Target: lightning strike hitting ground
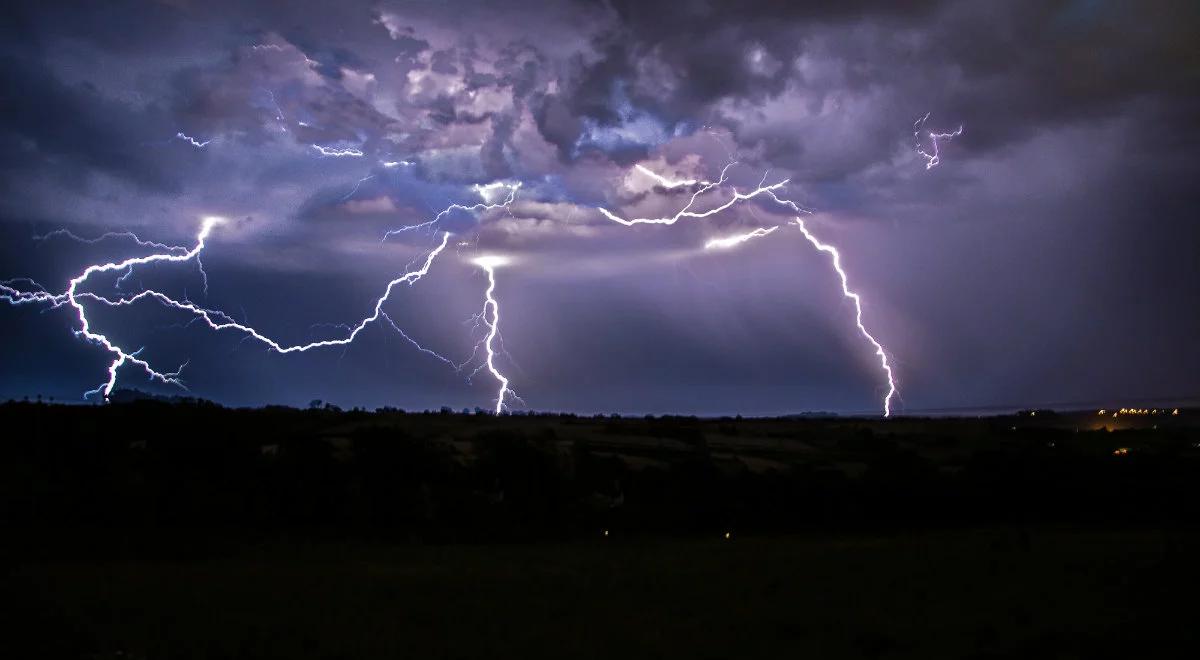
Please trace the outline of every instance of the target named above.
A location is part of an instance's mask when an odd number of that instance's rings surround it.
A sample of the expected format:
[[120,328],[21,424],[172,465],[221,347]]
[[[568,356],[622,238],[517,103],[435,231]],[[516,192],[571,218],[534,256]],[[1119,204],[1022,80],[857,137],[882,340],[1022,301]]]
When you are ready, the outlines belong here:
[[223,312],[202,308],[186,301],[178,301],[154,290],[147,290],[126,298],[112,300],[96,297],[97,301],[112,306],[126,306],[147,298],[155,300],[166,306],[193,314],[215,331],[230,329],[241,332],[267,346],[270,350],[283,354],[305,352],[312,349],[335,346],[344,346],[352,343],[367,326],[380,319],[383,314],[382,306],[389,298],[394,288],[400,284],[413,284],[427,274],[434,260],[447,246],[450,234],[445,232],[439,245],[428,254],[420,269],[408,272],[390,281],[382,294],[376,301],[372,313],[353,326],[346,337],[292,345],[284,345],[262,334],[254,328],[235,321]]
[[89,266],[80,274],[71,280],[65,294],[67,303],[75,310],[80,327],[74,333],[93,343],[101,346],[116,356],[108,369],[108,380],[97,388],[83,394],[85,398],[101,392],[106,400],[115,386],[118,369],[128,362],[142,368],[152,380],[184,387],[178,377],[184,365],[174,372],[164,373],[157,371],[147,362],[137,357],[141,350],[128,353],[110,341],[105,335],[93,332],[85,309],[79,300],[78,287],[95,273],[125,270],[136,265],[144,265],[156,262],[178,262],[190,260],[203,250],[205,242],[213,227],[225,220],[221,218],[209,217],[203,220],[195,247],[183,254],[158,254]]
[[[495,275],[495,269],[509,263],[507,258],[500,256],[483,256],[474,259],[473,263],[483,269],[487,274],[489,283],[485,293],[485,303],[482,315],[483,321],[489,329],[483,344],[486,352],[486,367],[500,384],[495,405],[495,414],[500,415],[505,408],[505,397],[512,395],[509,385],[509,380],[495,367],[495,355],[496,351],[494,345],[499,329],[499,304],[494,294],[496,286]],[[488,314],[490,309],[491,315],[489,321]]]
[[818,250],[830,255],[833,267],[839,276],[843,295],[852,301],[855,307],[857,328],[874,348],[882,369],[885,372],[888,384],[888,391],[883,400],[884,417],[889,417],[891,413],[891,401],[897,390],[895,384],[893,371],[886,352],[884,348],[866,328],[863,322],[863,312],[861,296],[849,288],[848,277],[841,264],[840,253],[836,248],[819,240],[810,232],[801,218],[796,218],[795,223],[809,242]]
[[940,164],[939,140],[950,140],[962,134],[964,128],[960,125],[954,132],[942,133],[928,132],[929,141],[932,146],[932,153],[927,152],[922,145],[921,133],[931,113],[925,115],[914,123],[914,139],[916,152],[926,160],[926,171]]
[[[510,262],[505,256],[482,256],[472,262],[486,272],[488,279],[483,310],[474,319],[488,330],[467,360],[460,365],[414,341],[381,309],[398,283],[412,285],[428,273],[433,262],[447,247],[451,234],[443,231],[440,243],[426,255],[423,265],[390,281],[374,306],[372,313],[352,326],[346,324],[344,337],[287,346],[220,311],[203,308],[185,299],[181,301],[153,289],[113,299],[78,288],[95,273],[124,271],[117,283],[131,276],[133,267],[158,262],[178,262],[194,260],[199,264],[206,239],[220,218],[206,218],[192,249],[143,240],[131,232],[109,232],[93,239],[84,239],[64,229],[34,238],[44,240],[58,235],[87,243],[116,238],[129,238],[140,247],[162,250],[157,254],[90,266],[72,280],[65,293],[55,294],[29,279],[0,281],[0,299],[15,305],[42,303],[55,307],[68,305],[74,309],[80,325],[76,334],[114,354],[106,383],[84,395],[102,393],[106,399],[114,389],[119,368],[127,363],[141,367],[151,379],[183,387],[179,372],[159,372],[138,356],[141,350],[128,352],[93,330],[81,300],[112,307],[125,307],[147,299],[192,315],[191,323],[202,321],[215,331],[234,330],[280,354],[305,352],[317,348],[350,345],[368,325],[382,319],[418,350],[460,371],[475,361],[481,346],[486,357],[471,375],[486,369],[499,382],[494,411],[499,414],[506,410],[508,400],[520,400],[495,362],[497,353],[503,351],[499,330],[499,304],[496,294],[495,269]],[[764,196],[800,214],[812,212],[776,194],[789,180],[765,185],[766,173],[756,189],[744,193],[732,188],[732,197],[707,211],[692,210],[703,194],[725,186],[732,163],[725,165],[717,181],[669,179],[638,164],[637,170],[666,188],[697,187],[684,207],[670,217],[625,219],[602,208],[600,213],[621,225],[650,224],[671,225],[684,218],[704,218],[717,214],[741,202]],[[833,266],[840,279],[844,296],[855,304],[857,329],[873,346],[888,380],[888,391],[883,401],[884,415],[889,417],[896,386],[886,350],[864,326],[861,296],[851,290],[837,250],[809,232],[802,219],[796,217],[795,222],[811,245],[831,256]],[[508,207],[514,200],[522,183],[497,182],[473,187],[483,201],[473,205],[451,204],[430,221],[386,232],[384,240],[397,233],[435,225],[452,211],[478,212]],[[708,240],[704,249],[728,249],[775,232],[780,226],[762,227],[741,234]],[[332,149],[310,145],[324,155],[340,157],[363,155],[358,149]],[[353,195],[369,176],[360,180],[345,199]],[[409,163],[405,161],[388,161],[384,167]],[[492,199],[503,190],[508,194],[497,202]],[[207,290],[207,275],[201,268]]]
[[755,238],[767,236],[777,230],[780,226],[775,226],[768,228],[758,228],[746,233],[720,238],[711,239],[705,243],[705,250],[720,249],[728,249]]

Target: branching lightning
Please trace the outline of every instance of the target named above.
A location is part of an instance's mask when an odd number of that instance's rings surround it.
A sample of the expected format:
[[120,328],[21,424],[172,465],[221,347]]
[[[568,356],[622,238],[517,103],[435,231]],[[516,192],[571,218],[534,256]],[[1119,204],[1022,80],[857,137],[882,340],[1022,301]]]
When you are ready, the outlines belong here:
[[857,328],[873,347],[879,359],[881,368],[885,372],[888,384],[888,391],[883,400],[884,417],[889,417],[891,413],[891,401],[896,392],[896,388],[893,371],[890,365],[887,353],[881,344],[864,326],[861,296],[849,288],[848,277],[841,264],[841,259],[839,251],[831,245],[821,242],[810,232],[801,218],[796,218],[795,223],[809,242],[818,250],[830,255],[832,264],[840,279],[843,296],[853,301],[855,307]]
[[944,140],[950,140],[962,134],[963,126],[959,126],[955,131],[944,133],[928,132],[929,141],[931,145],[932,153],[926,151],[922,144],[921,134],[931,113],[928,112],[914,123],[914,136],[915,150],[926,162],[926,171],[940,164],[939,141]]
[[[143,240],[132,232],[109,232],[88,240],[64,229],[35,237],[38,241],[60,236],[88,244],[110,239],[128,239],[141,248],[157,251],[149,255],[87,266],[82,272],[70,279],[65,291],[56,294],[28,278],[0,281],[0,299],[12,305],[43,304],[50,308],[71,307],[77,320],[75,335],[106,350],[112,357],[106,381],[84,395],[100,394],[107,400],[115,387],[120,367],[133,364],[157,382],[184,387],[180,374],[186,362],[174,371],[159,371],[140,355],[143,349],[128,351],[94,328],[84,303],[122,309],[148,300],[191,316],[186,325],[202,322],[215,332],[230,330],[279,354],[301,353],[320,348],[351,345],[367,326],[382,320],[419,351],[461,372],[469,364],[478,364],[471,376],[487,370],[499,385],[495,398],[494,412],[499,415],[509,408],[509,401],[521,401],[497,363],[497,354],[505,354],[500,328],[500,306],[497,294],[496,269],[511,263],[508,257],[494,255],[478,256],[471,262],[487,274],[483,308],[473,319],[486,331],[464,363],[458,363],[424,346],[405,333],[383,309],[397,285],[413,285],[428,273],[433,263],[448,245],[452,233],[442,230],[440,241],[415,268],[411,263],[404,273],[388,282],[369,314],[354,324],[339,325],[345,333],[340,337],[287,345],[221,311],[202,307],[184,297],[180,299],[151,288],[110,297],[82,288],[94,275],[117,272],[116,289],[132,274],[134,268],[155,263],[197,262],[207,293],[207,275],[199,258],[213,229],[223,222],[219,217],[205,218],[191,248]],[[610,221],[628,227],[640,224],[672,225],[684,219],[701,219],[714,216],[739,204],[762,197],[802,215],[812,211],[777,195],[789,182],[788,178],[766,185],[766,172],[757,187],[743,192],[728,184],[729,170],[737,163],[729,162],[715,181],[669,178],[638,164],[635,169],[664,189],[693,189],[682,209],[672,215],[654,218],[627,218],[601,207],[597,210]],[[884,417],[890,416],[896,388],[893,370],[885,348],[864,325],[862,296],[851,289],[838,249],[814,237],[800,216],[793,221],[813,248],[828,255],[840,280],[843,296],[854,303],[857,330],[873,347],[889,386],[882,403]],[[501,181],[472,187],[483,201],[473,204],[450,204],[428,221],[387,231],[382,240],[410,230],[435,227],[453,212],[480,213],[509,207],[515,200],[522,183]],[[707,240],[705,250],[727,250],[778,231],[780,224]],[[933,153],[923,150],[920,138],[928,114],[914,125],[918,153],[925,157],[927,170],[939,164],[938,141],[954,138],[962,133],[962,127],[952,133],[928,133]],[[363,157],[365,152],[356,148],[339,148],[310,144],[322,157]],[[201,141],[181,133],[175,136],[196,148],[205,148],[213,140]],[[705,210],[697,210],[701,203],[722,191],[732,192]],[[340,201],[352,198],[373,174],[360,179]],[[412,161],[379,161],[384,169],[412,165]],[[277,120],[283,121],[281,108],[276,104]]]
[[310,144],[311,147],[323,156],[330,157],[360,157],[364,156],[364,152],[356,148],[351,148],[341,149],[323,146],[316,144]]
[[[719,187],[727,180],[727,172],[734,163],[730,162],[723,168],[720,178],[715,182],[696,180],[672,180],[651,171],[640,165],[635,166],[639,171],[649,176],[666,188],[699,186],[682,210],[672,216],[660,218],[624,219],[602,208],[598,210],[609,219],[626,226],[645,223],[671,225],[683,218],[703,218],[713,215],[731,207],[735,204],[763,195],[799,214],[811,214],[811,211],[790,200],[779,197],[776,192],[789,182],[787,178],[775,184],[765,185],[766,173],[756,189],[746,193],[741,193],[734,189],[732,198],[715,208],[702,212],[690,211],[698,197],[704,193]],[[882,345],[864,326],[861,296],[849,288],[848,277],[841,263],[840,254],[836,248],[820,241],[809,231],[801,218],[797,217],[795,222],[809,242],[817,249],[830,255],[833,267],[840,279],[843,295],[854,303],[856,312],[856,324],[859,331],[874,348],[888,384],[888,390],[882,401],[884,416],[889,417],[891,413],[891,401],[897,391],[893,371],[886,351]],[[757,228],[749,232],[727,237],[711,239],[705,244],[705,249],[730,249],[750,240],[771,234],[780,227],[774,226],[769,228]]]
[[732,197],[724,203],[705,211],[696,211],[692,210],[700,196],[709,191],[720,188],[727,180],[729,169],[737,163],[731,162],[723,168],[719,179],[714,182],[689,180],[673,181],[651,172],[645,168],[639,168],[640,171],[648,174],[665,187],[672,188],[699,186],[684,207],[672,216],[656,218],[637,218],[627,219],[617,215],[602,207],[598,207],[599,212],[611,221],[627,226],[639,224],[651,224],[672,225],[684,218],[706,218],[720,213],[740,202],[749,200],[762,195],[771,193],[787,185],[790,180],[786,179],[770,185],[760,185],[755,189],[747,193],[740,192],[734,188]]
[[[480,212],[502,208],[506,208],[514,202],[518,191],[521,187],[521,182],[511,183],[498,181],[489,184],[472,186],[474,190],[483,198],[483,202],[472,205],[452,204],[441,211],[431,220],[421,223],[410,225],[387,231],[382,237],[381,242],[386,240],[392,236],[417,229],[434,226],[453,211]],[[502,189],[508,190],[508,196],[499,202],[490,202],[491,193]]]

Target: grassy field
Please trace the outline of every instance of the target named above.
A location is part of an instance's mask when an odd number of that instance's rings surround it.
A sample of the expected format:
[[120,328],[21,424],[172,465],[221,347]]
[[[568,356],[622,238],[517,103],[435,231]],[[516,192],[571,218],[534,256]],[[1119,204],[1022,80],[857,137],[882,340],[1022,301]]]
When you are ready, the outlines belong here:
[[1193,657],[1197,637],[1193,614],[1200,535],[1186,532],[995,527],[985,529],[881,535],[834,535],[671,539],[603,537],[569,543],[431,546],[340,541],[239,543],[218,549],[110,553],[82,544],[53,558],[14,561],[4,581],[9,657],[148,658],[610,658],[633,657],[736,658],[778,657],[841,658],[994,658]]

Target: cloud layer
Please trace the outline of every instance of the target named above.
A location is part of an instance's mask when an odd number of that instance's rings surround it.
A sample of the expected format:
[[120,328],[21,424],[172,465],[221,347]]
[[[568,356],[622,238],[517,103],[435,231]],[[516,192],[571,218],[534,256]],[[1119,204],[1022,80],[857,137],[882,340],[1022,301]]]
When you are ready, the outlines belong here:
[[[383,285],[438,240],[430,227],[379,240],[387,230],[427,222],[448,206],[488,202],[475,187],[497,181],[522,184],[516,202],[502,209],[447,214],[436,227],[455,233],[455,252],[387,311],[408,334],[446,354],[466,356],[474,342],[465,320],[482,304],[483,275],[469,258],[487,252],[514,258],[499,274],[508,376],[534,409],[778,413],[809,409],[874,411],[883,384],[827,263],[797,232],[781,230],[718,255],[701,249],[710,239],[786,223],[790,217],[764,196],[713,216],[664,226],[621,227],[596,210],[602,207],[629,217],[670,216],[696,188],[668,188],[634,166],[671,179],[715,180],[732,160],[728,183],[742,190],[788,178],[786,196],[814,210],[812,230],[841,248],[871,325],[893,355],[907,409],[1197,395],[1198,362],[1196,193],[1200,58],[1194,39],[1200,10],[1186,2],[681,2],[123,2],[20,3],[0,33],[0,79],[8,93],[0,109],[0,278],[31,276],[56,287],[99,254],[126,254],[130,245],[82,246],[28,237],[61,226],[85,235],[129,227],[156,239],[187,242],[203,215],[230,217],[205,256],[212,283],[207,304],[297,340],[363,316]],[[487,406],[492,386],[481,377],[470,383],[382,329],[343,353],[282,359],[145,309],[134,316],[105,315],[105,328],[167,362],[194,358],[186,376],[197,394],[234,403],[337,401],[348,405]],[[72,338],[69,315],[0,307],[6,375],[0,397],[42,392],[70,399],[94,385],[105,358]],[[928,113],[927,129],[964,128],[931,170],[917,152],[912,123]],[[142,277],[198,296],[196,273],[155,270]]]

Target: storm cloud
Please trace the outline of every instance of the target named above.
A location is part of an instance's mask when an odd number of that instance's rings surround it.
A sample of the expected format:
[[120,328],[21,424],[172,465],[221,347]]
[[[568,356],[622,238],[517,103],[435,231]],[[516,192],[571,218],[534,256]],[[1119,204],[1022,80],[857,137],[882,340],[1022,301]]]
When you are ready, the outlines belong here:
[[[230,217],[204,252],[210,287],[203,303],[293,342],[322,335],[366,315],[385,284],[437,244],[433,228],[380,240],[389,229],[424,223],[452,204],[475,206],[483,184],[521,184],[515,203],[500,210],[449,213],[438,228],[454,232],[453,247],[422,281],[388,302],[388,313],[412,340],[458,360],[471,353],[486,278],[469,259],[484,252],[512,257],[499,276],[506,372],[530,408],[582,411],[775,414],[807,410],[876,411],[883,383],[870,346],[863,342],[828,261],[788,225],[793,216],[763,196],[710,217],[663,226],[621,227],[597,211],[601,207],[629,216],[671,216],[696,188],[667,189],[633,166],[678,179],[715,180],[728,164],[729,185],[741,190],[788,179],[783,195],[814,211],[807,226],[840,249],[869,324],[894,359],[904,410],[1196,397],[1200,392],[1197,193],[1200,99],[1200,7],[1179,1],[938,2],[610,1],[319,2],[18,2],[0,33],[0,172],[0,278],[30,277],[55,290],[94,259],[128,256],[136,246],[32,239],[60,226],[85,236],[132,228],[150,239],[187,244],[203,216]],[[164,365],[192,359],[184,376],[195,395],[235,404],[300,403],[317,398],[348,405],[488,407],[494,383],[447,369],[384,326],[344,350],[283,357],[152,308],[131,314],[97,313],[106,331]],[[103,377],[105,354],[75,338],[67,311],[0,306],[4,397],[42,393],[73,400]],[[153,267],[142,281],[200,300],[202,284],[194,268]],[[913,124],[928,114],[924,129],[964,131],[941,145],[941,164],[927,170]],[[710,238],[780,224],[780,230],[728,252],[704,252]],[[120,385],[157,389],[130,372]]]

